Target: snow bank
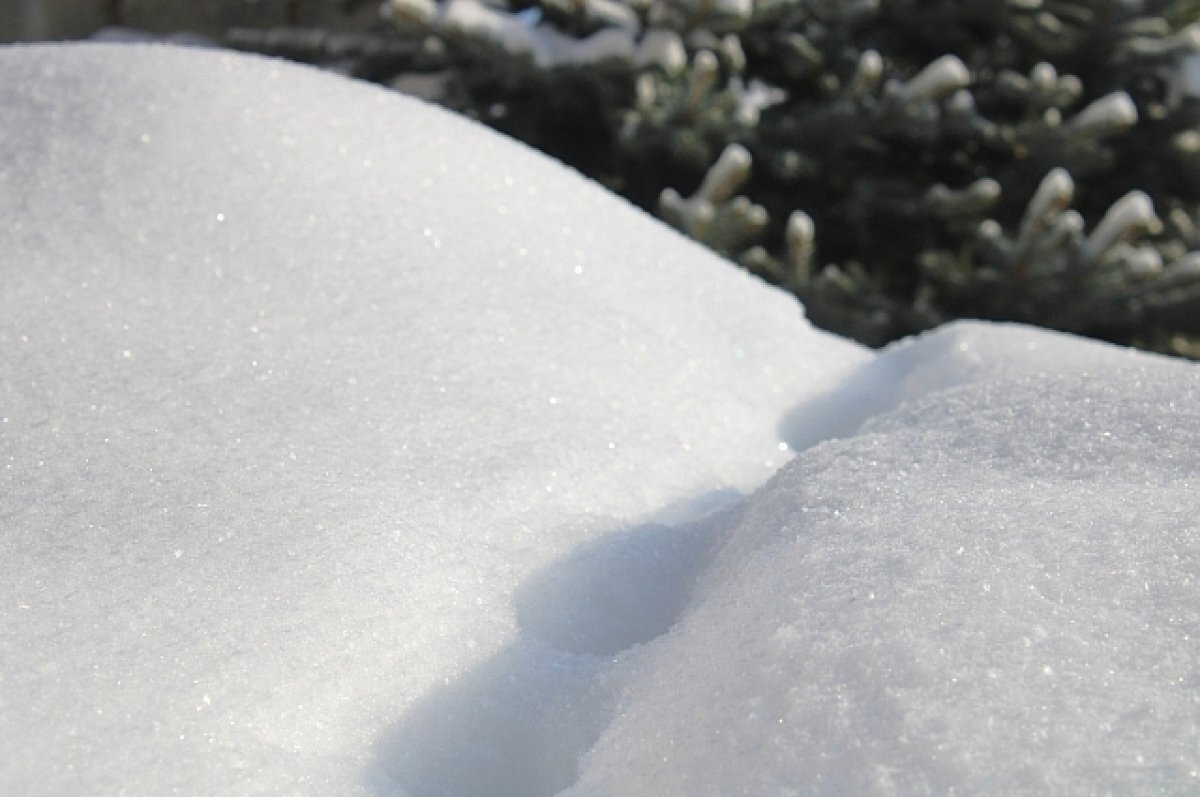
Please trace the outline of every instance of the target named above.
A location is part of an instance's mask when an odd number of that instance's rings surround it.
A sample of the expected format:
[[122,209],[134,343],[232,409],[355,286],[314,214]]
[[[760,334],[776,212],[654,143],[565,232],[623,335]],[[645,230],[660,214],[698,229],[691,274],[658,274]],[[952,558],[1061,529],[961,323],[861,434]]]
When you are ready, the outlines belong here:
[[1030,330],[960,324],[876,356],[809,327],[797,306],[558,165],[486,130],[418,102],[294,65],[230,54],[144,46],[0,47],[0,652],[0,794],[121,793],[518,796],[663,794],[1186,793],[1196,790],[1200,680],[1196,473],[1200,450],[1196,367]]
[[[411,99],[282,62],[172,48],[92,45],[0,48],[0,352],[0,625],[4,662],[0,693],[0,793],[305,793],[329,795],[370,792],[377,759],[406,788],[425,764],[380,744],[425,695],[507,650],[531,674],[565,668],[562,684],[531,682],[531,688],[586,693],[592,668],[522,630],[513,590],[585,542],[622,534],[644,546],[636,527],[697,516],[761,484],[783,461],[779,418],[868,354],[809,327],[794,301],[757,283],[566,169],[485,129]],[[533,749],[542,744],[533,696],[481,732]],[[570,783],[575,750],[523,770],[550,788]],[[672,618],[661,615],[631,636],[618,627],[600,647],[614,650],[656,633]],[[555,606],[528,607],[528,623],[553,626]],[[464,730],[480,731],[481,720],[464,716]]]
[[958,324],[885,352],[852,385],[868,382],[899,405],[872,418],[854,436],[816,446],[793,461],[741,508],[696,590],[695,600],[673,632],[623,661],[623,710],[587,757],[582,779],[569,795],[684,794],[914,795],[921,794],[1186,795],[1200,791],[1200,372],[1195,366],[1029,329]]

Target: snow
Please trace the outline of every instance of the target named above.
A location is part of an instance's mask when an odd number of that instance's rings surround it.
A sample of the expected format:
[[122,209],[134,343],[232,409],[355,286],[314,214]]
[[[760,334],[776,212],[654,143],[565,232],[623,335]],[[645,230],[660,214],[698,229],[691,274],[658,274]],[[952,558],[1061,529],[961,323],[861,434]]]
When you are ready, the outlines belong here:
[[487,130],[420,102],[300,66],[228,53],[139,45],[0,47],[0,774],[0,794],[628,795],[1019,793],[1186,794],[1200,790],[1200,427],[1197,366],[1022,327],[958,323],[876,354],[810,327],[798,306],[559,165]]
[[622,665],[623,714],[601,734],[571,795],[656,794],[873,794],[1193,794],[1200,788],[1200,544],[1196,492],[1200,461],[1200,384],[1194,367],[1030,330],[957,324],[881,356],[871,366],[871,391],[898,393],[899,406],[872,416],[853,436],[820,444],[794,460],[740,509],[699,581],[692,603],[675,630]]

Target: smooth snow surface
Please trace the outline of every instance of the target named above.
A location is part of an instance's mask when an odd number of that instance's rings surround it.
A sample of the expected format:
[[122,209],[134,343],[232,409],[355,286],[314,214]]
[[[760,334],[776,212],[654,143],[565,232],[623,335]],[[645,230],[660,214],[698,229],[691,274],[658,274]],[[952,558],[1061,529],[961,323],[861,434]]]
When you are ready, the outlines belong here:
[[959,324],[876,355],[811,328],[795,305],[556,164],[475,125],[409,99],[290,64],[218,52],[121,45],[0,47],[0,795],[255,794],[547,797],[551,795],[1192,794],[1200,790],[1200,369],[1021,327]]
[[[5,361],[0,391],[0,638],[5,656],[0,694],[0,793],[357,793],[467,779],[483,793],[547,794],[572,782],[575,761],[613,709],[597,680],[598,660],[666,629],[687,581],[670,552],[684,543],[654,527],[697,517],[762,484],[785,460],[778,420],[869,354],[809,327],[795,301],[762,286],[561,166],[462,119],[395,94],[278,61],[148,46],[91,45],[0,49],[0,269],[0,347]],[[628,620],[601,604],[561,605],[553,568],[577,570],[627,605]],[[510,746],[504,767],[469,762],[498,743]],[[605,542],[605,556],[572,564],[582,545]],[[476,698],[510,701],[480,718]]]
[[623,667],[623,713],[602,734],[572,795],[946,795],[1193,795],[1200,791],[1200,368],[1033,330],[960,323],[884,353],[841,393],[848,403],[885,396],[898,405],[871,418],[854,436],[808,449],[751,498],[729,524],[681,622],[667,637],[631,655]]

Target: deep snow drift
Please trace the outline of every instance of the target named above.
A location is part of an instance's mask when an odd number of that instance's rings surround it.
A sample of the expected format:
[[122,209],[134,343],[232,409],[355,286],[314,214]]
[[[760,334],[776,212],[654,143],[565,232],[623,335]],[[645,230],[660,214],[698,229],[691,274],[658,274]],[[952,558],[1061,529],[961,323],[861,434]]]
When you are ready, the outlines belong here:
[[172,793],[356,795],[903,794],[941,792],[1184,794],[1200,788],[1200,499],[1200,372],[1193,366],[1027,329],[958,324],[878,356],[809,327],[797,306],[570,172],[477,126],[400,96],[293,65],[218,52],[94,45],[0,48],[0,794]]
[[1198,368],[1038,331],[959,324],[883,354],[842,397],[891,396],[900,406],[871,418],[855,436],[803,452],[742,508],[696,590],[696,600],[669,636],[630,657],[622,714],[589,755],[578,795],[659,794],[1099,794],[1182,795],[1200,792],[1200,374]]

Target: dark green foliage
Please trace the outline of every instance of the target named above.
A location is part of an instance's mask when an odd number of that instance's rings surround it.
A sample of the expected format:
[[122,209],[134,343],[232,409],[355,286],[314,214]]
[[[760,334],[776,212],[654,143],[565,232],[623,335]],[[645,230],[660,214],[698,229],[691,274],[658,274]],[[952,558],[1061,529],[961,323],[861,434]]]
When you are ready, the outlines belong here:
[[389,0],[383,10],[409,55],[369,76],[425,95],[480,119],[574,165],[753,271],[797,293],[814,322],[873,345],[958,317],[1009,319],[1200,357],[1200,72],[1200,3],[1133,0],[516,0],[504,7],[470,0]]

